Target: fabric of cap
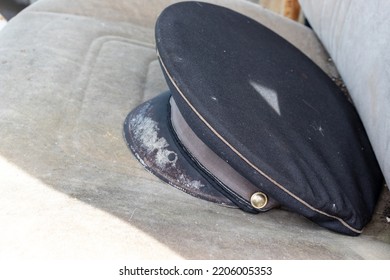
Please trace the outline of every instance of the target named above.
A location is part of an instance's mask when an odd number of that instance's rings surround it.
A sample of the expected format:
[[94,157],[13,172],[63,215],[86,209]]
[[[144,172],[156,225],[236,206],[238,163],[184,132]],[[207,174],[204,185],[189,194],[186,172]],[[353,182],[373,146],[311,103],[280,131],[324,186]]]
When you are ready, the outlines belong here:
[[169,7],[161,13],[156,25],[156,43],[161,66],[176,103],[186,121],[201,140],[220,157],[263,192],[277,201],[284,207],[296,212],[329,229],[349,235],[357,235],[370,220],[380,191],[383,178],[362,124],[353,106],[328,76],[302,53],[278,35],[251,19],[225,8],[198,2],[183,2]]

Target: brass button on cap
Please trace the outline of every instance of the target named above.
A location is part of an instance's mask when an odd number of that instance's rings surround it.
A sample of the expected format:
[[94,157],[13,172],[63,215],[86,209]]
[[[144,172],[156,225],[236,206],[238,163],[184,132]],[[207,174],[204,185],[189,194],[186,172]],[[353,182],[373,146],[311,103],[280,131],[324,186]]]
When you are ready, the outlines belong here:
[[266,206],[268,202],[268,198],[267,195],[261,192],[257,192],[252,195],[250,200],[253,207],[257,209],[261,209],[265,207]]

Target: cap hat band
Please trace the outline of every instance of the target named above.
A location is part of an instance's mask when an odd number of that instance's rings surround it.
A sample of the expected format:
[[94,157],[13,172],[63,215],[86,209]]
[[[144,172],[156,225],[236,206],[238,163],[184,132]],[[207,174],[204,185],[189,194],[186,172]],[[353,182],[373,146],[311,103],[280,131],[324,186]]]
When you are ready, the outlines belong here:
[[173,98],[170,98],[171,112],[171,123],[178,139],[199,167],[215,180],[216,180],[221,187],[232,195],[236,199],[250,207],[259,211],[266,211],[275,207],[279,204],[268,197],[267,202],[260,207],[254,207],[252,201],[253,195],[259,192],[259,188],[254,185],[241,175],[232,167],[227,162],[221,158],[202,141],[189,126],[182,115]]

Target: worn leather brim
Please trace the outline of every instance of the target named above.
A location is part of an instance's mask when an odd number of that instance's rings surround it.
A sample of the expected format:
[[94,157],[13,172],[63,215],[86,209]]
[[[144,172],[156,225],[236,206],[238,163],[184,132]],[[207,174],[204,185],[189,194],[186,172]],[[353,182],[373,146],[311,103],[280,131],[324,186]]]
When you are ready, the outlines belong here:
[[124,136],[128,146],[137,159],[146,169],[159,178],[170,185],[187,193],[195,197],[229,207],[237,207],[228,198],[218,191],[213,182],[208,180],[207,176],[199,169],[193,163],[176,138],[175,134],[171,125],[170,116],[170,107],[169,100],[171,96],[170,92],[166,92],[140,105],[129,113],[124,124]]

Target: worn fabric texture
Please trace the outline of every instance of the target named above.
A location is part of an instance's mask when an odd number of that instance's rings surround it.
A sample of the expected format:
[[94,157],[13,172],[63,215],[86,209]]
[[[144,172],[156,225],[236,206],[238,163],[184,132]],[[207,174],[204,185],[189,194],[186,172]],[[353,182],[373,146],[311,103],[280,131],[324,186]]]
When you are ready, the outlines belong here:
[[387,182],[390,182],[390,97],[389,93],[390,83],[390,56],[388,51],[390,38],[390,19],[388,15],[390,8],[390,2],[385,0],[376,1],[350,0],[345,1],[329,0],[323,1],[301,0],[304,12],[314,30],[321,40],[333,59],[347,87],[364,124]]

